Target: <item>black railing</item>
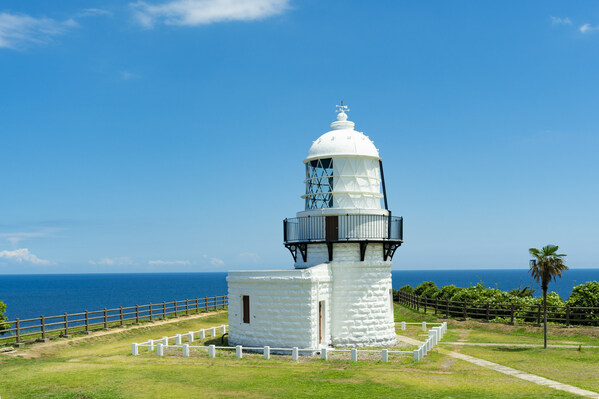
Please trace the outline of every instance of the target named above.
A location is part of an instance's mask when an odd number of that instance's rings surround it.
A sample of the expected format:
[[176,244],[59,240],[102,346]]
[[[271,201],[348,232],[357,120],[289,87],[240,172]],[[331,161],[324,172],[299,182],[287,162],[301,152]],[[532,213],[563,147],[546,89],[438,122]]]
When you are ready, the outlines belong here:
[[321,216],[309,216],[284,219],[284,243],[305,242],[346,241],[358,241],[362,240],[373,241],[403,241],[403,218],[389,215],[349,215]]

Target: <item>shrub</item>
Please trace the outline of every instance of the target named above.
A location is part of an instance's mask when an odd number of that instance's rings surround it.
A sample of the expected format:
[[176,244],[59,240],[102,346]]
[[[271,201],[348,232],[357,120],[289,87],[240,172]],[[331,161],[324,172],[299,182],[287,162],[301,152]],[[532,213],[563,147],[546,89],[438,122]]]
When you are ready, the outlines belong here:
[[[599,307],[599,282],[595,281],[590,281],[573,288],[571,294],[566,303],[571,307]],[[580,313],[573,317],[577,319],[598,320],[599,318],[599,314],[595,311],[587,309],[580,309],[579,311],[575,310],[573,312]]]
[[414,293],[414,289],[409,285],[405,285],[399,289],[400,292],[404,292],[413,294]]
[[0,335],[1,335],[5,332],[3,331],[10,328],[10,324],[4,322],[8,321],[8,320],[5,316],[4,318],[4,313],[6,309],[6,305],[2,302],[0,300]]
[[437,292],[433,297],[434,298],[445,301],[445,300],[449,300],[461,290],[464,289],[451,284],[453,285],[444,286],[438,291]]
[[434,282],[430,281],[426,281],[428,282],[424,282],[417,287],[414,291],[415,294],[424,297],[429,298],[433,298],[433,295],[437,295],[436,294],[439,290]]

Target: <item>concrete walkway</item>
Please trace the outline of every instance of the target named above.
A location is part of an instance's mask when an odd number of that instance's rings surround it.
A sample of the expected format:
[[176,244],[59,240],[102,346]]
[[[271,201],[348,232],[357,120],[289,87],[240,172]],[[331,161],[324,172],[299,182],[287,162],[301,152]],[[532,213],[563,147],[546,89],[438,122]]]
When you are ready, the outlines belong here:
[[[514,347],[520,347],[541,348],[544,346],[541,344],[527,344],[505,343],[480,343],[458,342],[440,342],[440,344],[448,345],[465,346],[491,346]],[[577,348],[581,345],[581,348],[599,348],[599,346],[580,344],[548,344],[548,348]]]
[[[579,388],[571,385],[565,384],[512,368],[460,353],[439,348],[436,348],[439,352],[450,356],[454,358],[466,361],[479,366],[483,367],[508,375],[534,383],[538,385],[547,387],[567,392],[573,394],[592,398],[599,399],[599,393]],[[411,338],[398,335],[398,340],[415,345],[421,345],[420,341]]]

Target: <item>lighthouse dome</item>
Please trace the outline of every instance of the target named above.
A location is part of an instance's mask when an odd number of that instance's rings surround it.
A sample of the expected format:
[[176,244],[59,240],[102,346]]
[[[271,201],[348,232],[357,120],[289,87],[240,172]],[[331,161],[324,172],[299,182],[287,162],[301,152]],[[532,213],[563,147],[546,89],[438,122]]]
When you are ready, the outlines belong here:
[[340,112],[337,116],[337,121],[331,123],[331,131],[324,134],[314,141],[304,162],[307,162],[314,159],[332,157],[346,156],[353,157],[366,157],[380,159],[378,151],[374,144],[369,138],[361,132],[354,130],[354,122],[348,121],[346,112]]

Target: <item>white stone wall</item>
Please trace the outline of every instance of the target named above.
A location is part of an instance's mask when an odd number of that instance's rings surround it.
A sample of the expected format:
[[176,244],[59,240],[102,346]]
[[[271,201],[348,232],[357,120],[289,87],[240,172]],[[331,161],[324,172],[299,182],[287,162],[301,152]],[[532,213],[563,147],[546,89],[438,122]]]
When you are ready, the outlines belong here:
[[360,262],[359,244],[355,243],[346,244],[335,244],[334,251],[334,260],[329,265],[331,271],[333,284],[332,299],[332,306],[331,343],[335,346],[382,346],[393,345],[396,341],[390,294],[391,284],[391,261],[382,261],[382,244],[368,244],[364,262]]
[[295,263],[295,268],[299,269],[303,269],[311,267],[325,263],[327,263],[329,259],[327,245],[325,244],[308,244],[306,261],[305,263],[298,249],[297,256],[297,260]]
[[[229,343],[232,345],[284,347],[318,348],[318,300],[324,300],[329,303],[330,274],[326,265],[304,270],[249,272],[230,272],[227,278],[229,287]],[[250,299],[250,324],[242,323],[242,295],[248,295]]]

